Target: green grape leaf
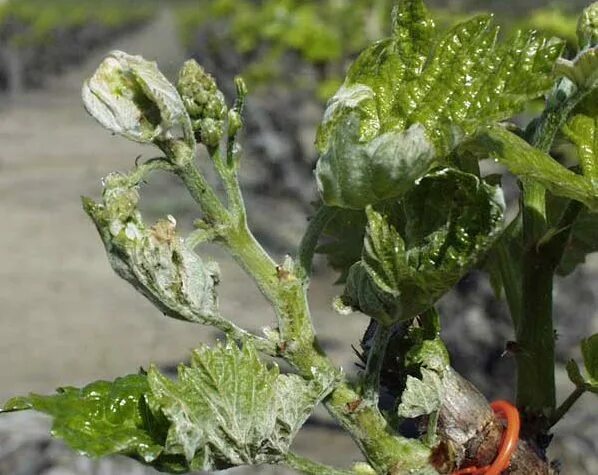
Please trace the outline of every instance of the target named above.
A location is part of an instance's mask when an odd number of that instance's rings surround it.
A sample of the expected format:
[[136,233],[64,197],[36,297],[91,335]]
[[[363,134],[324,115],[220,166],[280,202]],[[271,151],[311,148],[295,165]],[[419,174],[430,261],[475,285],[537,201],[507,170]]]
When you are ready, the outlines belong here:
[[440,408],[443,398],[443,387],[441,378],[436,371],[422,367],[421,372],[422,378],[418,379],[412,376],[407,376],[405,391],[402,394],[400,403],[398,407],[398,416],[406,418],[414,418],[430,414]]
[[417,72],[423,67],[427,59],[429,53],[434,45],[434,39],[436,34],[435,25],[423,1],[418,0],[414,1],[403,1],[395,3],[393,10],[393,21],[392,27],[393,35],[397,43],[399,55],[405,63],[407,71]]
[[[584,263],[588,255],[598,251],[598,237],[595,230],[598,229],[598,213],[593,213],[584,207],[579,213],[573,225],[568,242],[565,248],[557,269],[557,273],[562,276],[566,276],[572,273],[579,265]],[[562,214],[570,203],[570,200],[547,194],[546,207],[548,220],[552,225],[555,233],[561,232],[554,223],[558,223]]]
[[414,182],[428,171],[433,163],[436,153],[423,128],[416,124],[405,131],[385,133],[364,144],[359,143],[359,118],[355,115],[349,115],[346,120],[346,124],[342,134],[335,134],[326,152],[321,156],[316,168],[316,176],[319,189],[322,190],[322,198],[327,205],[347,208],[360,209],[370,203],[376,203],[386,199],[401,196],[413,186]]
[[568,123],[563,129],[565,136],[575,145],[580,165],[584,176],[591,180],[598,181],[598,117],[592,117],[582,114],[577,114],[569,119]]
[[441,374],[450,365],[450,356],[446,347],[438,335],[433,339],[425,339],[415,344],[407,353],[405,359],[406,366],[410,366],[425,367]]
[[481,124],[503,120],[519,112],[528,101],[542,95],[552,87],[551,73],[554,63],[562,50],[563,44],[559,41],[545,39],[534,33],[518,33],[501,45],[497,43],[497,28],[492,26],[490,16],[479,16],[458,25],[452,29],[437,43],[420,76],[401,90],[395,106],[401,125],[406,126],[412,123],[422,123],[429,130],[436,134],[436,139],[442,139],[437,125],[447,121],[462,128],[467,133],[471,133]]
[[[522,110],[527,102],[547,92],[552,86],[551,74],[555,61],[564,47],[561,41],[543,39],[534,33],[519,33],[503,44],[497,44],[497,28],[490,26],[490,16],[480,16],[458,25],[435,42],[433,24],[420,0],[410,0],[398,3],[392,37],[374,44],[363,52],[351,67],[344,83],[328,105],[316,139],[320,156],[316,170],[319,190],[325,203],[331,206],[360,209],[387,199],[399,198],[436,163],[442,163],[445,157],[464,137],[474,133],[479,126],[503,120]],[[388,145],[382,149],[373,154],[370,145],[383,137]],[[418,148],[406,146],[417,142]]]
[[[563,128],[564,135],[575,147],[582,174],[593,187],[597,184],[598,176],[598,123],[596,118],[582,113],[578,113],[572,116]],[[598,214],[584,207],[573,225],[570,238],[565,249],[557,270],[560,275],[568,275],[580,264],[584,263],[587,255],[598,251]],[[556,223],[570,201],[550,195],[548,202],[549,220]],[[554,232],[560,232],[557,228]]]
[[595,334],[581,341],[581,351],[585,368],[585,374],[582,374],[578,365],[573,359],[568,362],[566,367],[569,378],[577,387],[593,393],[598,394],[598,334]]
[[571,360],[567,363],[566,368],[569,378],[573,382],[577,388],[597,394],[598,394],[598,334],[595,334],[581,341],[581,351],[585,368],[583,374],[575,360]]
[[393,311],[394,303],[392,298],[377,288],[375,283],[370,277],[363,263],[360,261],[350,267],[343,293],[339,301],[334,304],[335,308],[342,314],[347,314],[354,310],[358,310],[386,325],[391,325],[396,318]]
[[150,389],[145,375],[129,375],[117,379],[113,382],[99,381],[90,384],[80,389],[72,387],[60,388],[56,395],[46,396],[34,394],[9,400],[4,407],[4,411],[31,409],[53,416],[52,435],[65,441],[70,447],[87,456],[98,457],[116,454],[121,454],[136,458],[148,464],[161,464],[160,457],[163,451],[163,438],[166,432],[145,402],[145,396]]
[[575,221],[569,240],[563,254],[557,270],[559,275],[564,276],[571,274],[579,265],[585,263],[587,255],[598,252],[598,214],[591,212],[584,208]]
[[598,191],[590,179],[575,173],[561,165],[550,156],[533,147],[517,136],[499,126],[494,126],[481,131],[474,140],[475,146],[482,146],[484,152],[502,163],[514,174],[522,178],[534,180],[540,183],[555,195],[577,200],[585,204],[590,210],[598,211]]
[[578,56],[572,60],[561,58],[557,61],[555,72],[566,77],[574,83],[579,89],[589,91],[595,88],[598,83],[598,48],[592,48],[580,52]]
[[133,56],[121,51],[112,51],[100,65],[92,77],[85,82],[82,92],[85,109],[104,127],[131,140],[144,143],[167,139],[176,134],[179,128],[183,130],[184,136],[190,146],[194,146],[191,130],[191,122],[176,88],[169,82],[159,70],[155,62],[148,61],[139,56]]
[[112,173],[104,181],[103,203],[96,203],[89,199],[84,199],[84,208],[95,224],[105,245],[110,263],[117,274],[130,283],[167,315],[177,319],[211,325],[219,316],[216,291],[215,287],[219,279],[218,266],[214,263],[204,263],[176,232],[176,223],[173,218],[158,221],[155,225],[149,228],[145,225],[137,208],[139,197],[137,186],[131,183],[131,177]]
[[188,473],[194,470],[218,470],[244,464],[278,463],[283,460],[294,438],[316,406],[333,389],[335,375],[315,373],[309,381],[295,374],[281,375],[277,366],[269,368],[260,361],[255,347],[247,342],[241,349],[233,342],[213,348],[202,347],[194,352],[190,367],[180,365],[177,380],[168,379],[152,366],[147,374],[130,375],[111,382],[97,381],[81,389],[69,387],[59,389],[57,394],[52,396],[32,395],[10,399],[0,411],[7,412],[34,409],[54,417],[52,433],[80,453],[94,457],[119,454],[134,458],[159,470],[174,473]]
[[255,348],[247,343],[241,348],[231,342],[214,348],[203,347],[195,351],[189,367],[180,365],[177,380],[173,381],[160,374],[155,367],[150,368],[148,378],[152,393],[151,397],[162,410],[171,425],[166,440],[166,449],[171,453],[183,455],[193,470],[217,470],[243,464],[277,463],[288,450],[293,438],[313,409],[331,389],[332,379],[316,375],[309,383],[294,375],[280,375],[277,367],[268,368],[259,359]]
[[323,234],[327,241],[317,247],[317,252],[326,255],[329,266],[340,273],[337,284],[345,282],[348,276],[350,267],[360,260],[367,221],[365,213],[361,210],[338,209],[334,216],[328,223],[324,230]]
[[501,229],[504,210],[504,202],[500,188],[487,185],[476,176],[452,169],[441,169],[432,172],[422,178],[406,196],[402,203],[404,210],[403,236],[388,218],[370,207],[366,209],[368,223],[361,261],[352,267],[343,296],[344,303],[386,323],[411,318],[427,309],[466,274],[492,246]]

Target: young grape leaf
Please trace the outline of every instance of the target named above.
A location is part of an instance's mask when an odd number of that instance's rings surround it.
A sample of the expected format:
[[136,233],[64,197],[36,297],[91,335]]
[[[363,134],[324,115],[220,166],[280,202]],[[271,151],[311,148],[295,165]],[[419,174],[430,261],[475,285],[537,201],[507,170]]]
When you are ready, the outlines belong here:
[[317,247],[317,252],[326,255],[330,267],[340,273],[339,277],[336,282],[337,284],[344,283],[348,276],[350,267],[360,260],[367,222],[366,214],[361,210],[338,209],[336,213],[326,226],[323,234],[327,241]]
[[406,366],[412,366],[425,367],[441,374],[450,363],[450,357],[447,349],[438,334],[434,339],[424,339],[420,342],[415,343],[406,354],[405,359]]
[[215,348],[203,347],[194,352],[190,367],[180,366],[177,381],[170,380],[152,366],[147,374],[130,375],[111,382],[97,381],[83,388],[60,388],[57,395],[19,397],[8,401],[0,412],[34,409],[54,417],[52,433],[83,454],[95,457],[117,454],[133,457],[162,471],[173,473],[188,473],[193,470],[217,470],[244,464],[277,463],[283,459],[292,441],[315,407],[333,388],[334,376],[314,373],[312,379],[306,380],[296,374],[280,375],[277,366],[269,368],[260,361],[255,347],[248,342],[241,348],[230,342],[225,346],[220,345]]
[[485,153],[503,163],[511,172],[520,177],[534,180],[540,183],[555,195],[580,201],[593,211],[598,211],[598,190],[589,178],[576,174],[563,166],[548,155],[530,145],[521,138],[499,126],[494,126],[485,129],[478,134],[474,142],[477,147],[481,146]]
[[580,89],[589,91],[595,88],[598,83],[598,48],[590,48],[580,52],[577,57],[572,60],[561,58],[556,62],[556,73],[566,77],[570,80]]
[[82,93],[85,108],[102,126],[129,139],[143,143],[149,143],[159,139],[166,139],[177,133],[177,128],[181,128],[191,147],[195,144],[191,130],[191,122],[176,88],[169,82],[159,70],[155,62],[148,61],[139,56],[130,55],[121,51],[112,51],[100,65],[92,77],[85,82]]
[[598,394],[598,334],[595,334],[581,341],[581,350],[585,368],[585,374],[582,374],[578,365],[574,360],[570,360],[566,366],[569,378],[578,388],[582,388],[590,392]]
[[591,180],[598,182],[598,116],[591,117],[583,114],[577,114],[570,118],[563,130],[566,137],[575,145],[580,165],[584,176]]
[[[547,92],[552,85],[551,74],[553,66],[563,47],[561,42],[540,38],[534,33],[518,34],[500,46],[497,42],[497,28],[490,26],[490,17],[481,16],[458,25],[435,42],[433,24],[420,0],[407,0],[398,4],[392,38],[377,43],[364,51],[350,68],[344,84],[330,101],[318,132],[317,145],[320,156],[316,170],[319,189],[325,203],[334,206],[359,209],[386,199],[399,198],[436,163],[442,163],[445,156],[466,136],[471,134],[480,126],[505,119],[520,111],[526,102]],[[387,145],[374,153],[370,145],[383,138]]]
[[[571,230],[569,239],[565,248],[557,269],[557,273],[562,276],[566,276],[572,273],[579,265],[585,263],[587,255],[598,252],[598,213],[594,213],[585,208],[579,212]],[[569,204],[570,200],[554,196],[549,193],[547,201],[547,215],[550,223],[558,223],[561,216]],[[564,231],[555,227],[555,233]]]
[[[346,117],[345,126],[342,134],[334,134],[325,153],[321,155],[316,167],[316,175],[318,186],[322,193],[322,198],[327,205],[347,208],[360,209],[369,203],[377,203],[386,199],[401,196],[412,187],[414,182],[428,171],[434,160],[436,153],[422,126],[417,124],[404,131],[392,131],[378,136],[366,143],[359,143],[359,117],[355,114],[351,114]],[[338,166],[342,167],[341,174]],[[346,163],[339,163],[341,159]]]
[[145,403],[145,396],[149,391],[149,386],[145,375],[130,375],[116,379],[114,382],[98,381],[90,384],[80,389],[72,387],[60,388],[56,395],[48,396],[33,394],[8,401],[4,407],[4,411],[31,409],[45,413],[53,417],[52,435],[63,440],[72,448],[87,456],[98,457],[116,454],[121,454],[136,458],[146,463],[160,465],[162,460],[158,461],[162,454],[166,429],[161,426],[160,419],[153,414]]
[[423,123],[438,141],[441,137],[437,125],[446,122],[459,126],[467,133],[471,133],[481,124],[503,120],[519,112],[528,101],[542,95],[552,87],[551,73],[554,63],[562,50],[563,44],[559,41],[542,38],[533,32],[519,33],[499,45],[497,41],[498,27],[492,27],[490,16],[479,16],[454,27],[437,43],[420,76],[401,90],[396,102],[397,116],[401,119],[399,123],[406,127],[413,123]]
[[441,378],[436,371],[421,367],[422,378],[418,379],[412,376],[407,376],[406,387],[401,397],[401,401],[398,407],[398,416],[408,418],[414,418],[429,414],[439,409],[442,403],[443,397],[443,387]]
[[313,381],[307,382],[294,375],[280,375],[277,367],[268,368],[259,360],[256,350],[248,343],[241,348],[230,342],[225,346],[221,345],[212,349],[204,347],[194,352],[190,367],[179,366],[178,380],[173,381],[162,375],[153,367],[149,370],[148,377],[154,403],[161,408],[171,425],[166,440],[166,450],[171,453],[184,455],[193,470],[217,470],[243,464],[275,463],[281,460],[288,449],[293,438],[313,409],[331,389],[332,380],[324,376],[314,375]]
[[147,228],[137,208],[139,197],[137,186],[132,184],[129,177],[113,173],[105,179],[105,187],[103,195],[103,203],[99,204],[84,198],[84,208],[95,224],[105,245],[110,263],[117,274],[130,283],[166,314],[171,317],[192,322],[210,324],[219,317],[216,291],[215,288],[218,281],[218,269],[215,263],[204,264],[200,257],[190,249],[176,232],[176,224],[173,218],[158,221],[153,227]]
[[[573,116],[569,118],[562,130],[564,135],[574,146],[581,171],[589,183],[595,188],[598,184],[598,111],[594,110],[596,105],[591,104],[592,94],[579,104]],[[585,208],[580,212],[573,225],[568,242],[557,270],[559,274],[566,275],[572,272],[578,265],[583,263],[588,254],[598,251],[598,214]],[[549,221],[556,223],[570,201],[550,194],[548,203]],[[555,228],[555,232],[562,231]]]
[[393,321],[411,318],[427,309],[448,290],[453,287],[464,274],[471,269],[492,245],[502,226],[504,203],[500,189],[486,184],[476,176],[452,169],[441,169],[427,174],[406,196],[402,203],[404,210],[403,236],[387,218],[370,207],[366,210],[368,223],[361,261],[352,267],[343,296],[344,303],[373,317]]

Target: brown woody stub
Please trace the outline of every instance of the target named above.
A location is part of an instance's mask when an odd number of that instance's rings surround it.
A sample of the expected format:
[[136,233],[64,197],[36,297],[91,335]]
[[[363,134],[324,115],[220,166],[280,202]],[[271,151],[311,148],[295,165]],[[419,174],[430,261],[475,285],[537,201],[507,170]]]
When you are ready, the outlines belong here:
[[[471,466],[483,467],[491,464],[497,456],[504,428],[502,420],[496,417],[487,400],[472,384],[451,368],[446,371],[443,381],[445,395],[439,416],[438,433],[441,442],[433,453],[432,463],[442,473],[450,473],[456,469]],[[531,443],[521,439],[511,459],[511,466],[503,473],[517,475],[550,475],[554,473],[544,455]]]

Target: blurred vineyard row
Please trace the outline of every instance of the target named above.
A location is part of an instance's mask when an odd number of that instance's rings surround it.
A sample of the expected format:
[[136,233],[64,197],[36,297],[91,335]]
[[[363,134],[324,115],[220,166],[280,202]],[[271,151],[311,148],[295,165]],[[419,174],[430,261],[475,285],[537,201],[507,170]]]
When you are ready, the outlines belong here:
[[[221,72],[243,74],[252,85],[268,84],[278,80],[293,88],[307,88],[322,101],[331,95],[337,87],[348,62],[366,45],[387,33],[392,0],[168,0],[6,0],[0,3],[0,86],[5,89],[39,84],[44,72],[52,72],[80,59],[93,47],[152,18],[159,6],[172,7],[176,12],[181,40],[189,54],[215,66],[212,70],[219,77]],[[514,21],[505,14],[504,22],[510,25],[509,29],[522,28],[535,28],[566,39],[575,48],[575,16],[561,6],[535,10],[525,21]],[[440,7],[435,9],[438,24],[447,26],[466,17],[461,12]],[[287,67],[288,61],[304,63],[292,72]]]
[[68,66],[82,60],[94,48],[112,39],[118,34],[129,30],[143,23],[152,17],[158,4],[156,0],[8,0],[0,3],[0,89],[14,93],[29,87],[39,86],[46,75],[58,73]]

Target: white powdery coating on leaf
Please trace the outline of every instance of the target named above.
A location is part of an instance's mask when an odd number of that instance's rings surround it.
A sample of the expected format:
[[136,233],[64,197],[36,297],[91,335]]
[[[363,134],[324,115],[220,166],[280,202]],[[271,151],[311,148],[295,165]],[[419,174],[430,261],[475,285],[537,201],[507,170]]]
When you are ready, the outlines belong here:
[[120,233],[124,226],[120,220],[114,220],[110,223],[109,230],[112,236],[116,236]]
[[[178,127],[182,128],[186,136],[191,129],[191,122],[183,103],[176,89],[159,70],[155,62],[147,61],[140,56],[133,56],[121,51],[113,51],[102,62],[91,78],[85,82],[82,92],[83,101],[87,111],[106,128],[131,140],[147,144],[158,138],[171,138]],[[148,117],[148,100],[159,113],[159,117]],[[151,119],[159,122],[151,123]]]
[[413,418],[429,414],[439,409],[441,405],[443,397],[443,390],[442,381],[437,372],[425,368],[421,368],[422,380],[409,376],[407,377],[406,388],[402,395],[398,411],[399,416],[409,418]]
[[130,222],[126,225],[125,232],[126,237],[131,240],[136,240],[141,239],[142,235],[141,231],[138,228],[134,223]]

